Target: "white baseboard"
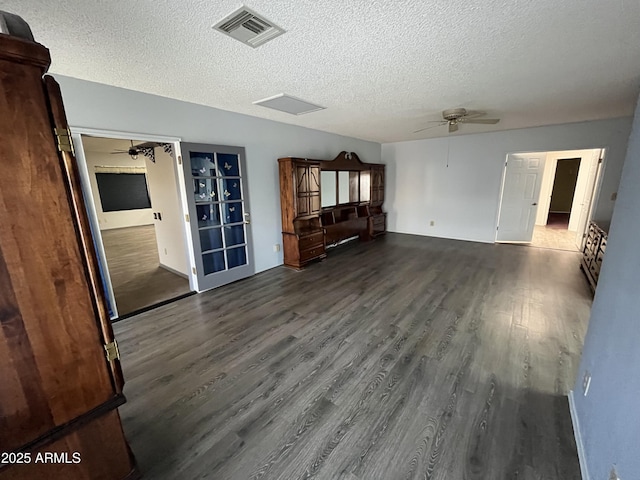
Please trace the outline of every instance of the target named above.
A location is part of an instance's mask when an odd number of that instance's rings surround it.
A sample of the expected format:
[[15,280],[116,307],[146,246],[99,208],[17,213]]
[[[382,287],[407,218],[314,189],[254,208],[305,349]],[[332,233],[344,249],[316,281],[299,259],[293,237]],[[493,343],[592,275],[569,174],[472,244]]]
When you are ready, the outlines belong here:
[[572,389],[568,394],[569,407],[572,421],[575,440],[576,444],[582,478],[584,480],[591,480],[588,470],[585,453],[583,442],[582,443],[581,431],[575,405],[574,392]]
[[168,271],[186,279],[189,279],[188,275],[185,275],[185,274],[174,269],[168,266],[161,263],[160,262],[159,266],[164,269]]

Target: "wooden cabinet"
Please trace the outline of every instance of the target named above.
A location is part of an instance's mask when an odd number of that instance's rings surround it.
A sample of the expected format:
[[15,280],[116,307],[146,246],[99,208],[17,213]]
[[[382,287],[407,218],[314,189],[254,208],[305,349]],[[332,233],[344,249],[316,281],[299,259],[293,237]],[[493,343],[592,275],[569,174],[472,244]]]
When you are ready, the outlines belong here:
[[594,222],[590,222],[587,233],[587,235],[583,249],[583,254],[581,262],[581,267],[587,278],[591,287],[594,292],[598,281],[607,243],[607,231]]
[[[384,199],[385,165],[362,163],[354,152],[342,152],[333,160],[312,160],[288,157],[279,159],[280,196],[281,204],[284,258],[284,264],[299,269],[312,260],[326,258],[326,248],[356,237],[362,240],[370,240],[386,232],[386,214],[382,209]],[[321,208],[321,173],[325,174],[325,208]]]
[[280,197],[281,205],[284,264],[296,268],[300,268],[310,261],[326,257],[324,245],[324,234],[319,217],[321,209],[320,202],[320,162],[288,157],[279,159]]
[[[0,381],[0,451],[31,455],[30,464],[0,464],[0,479],[46,478],[51,479],[99,478],[108,479],[137,478],[137,472],[120,424],[117,407],[124,403],[122,374],[101,283],[75,161],[71,151],[67,125],[58,84],[50,77],[43,77],[50,63],[49,51],[37,43],[0,33],[0,88],[2,145],[0,185]],[[79,458],[80,463],[50,464],[35,462],[38,452],[54,452],[68,459]]]

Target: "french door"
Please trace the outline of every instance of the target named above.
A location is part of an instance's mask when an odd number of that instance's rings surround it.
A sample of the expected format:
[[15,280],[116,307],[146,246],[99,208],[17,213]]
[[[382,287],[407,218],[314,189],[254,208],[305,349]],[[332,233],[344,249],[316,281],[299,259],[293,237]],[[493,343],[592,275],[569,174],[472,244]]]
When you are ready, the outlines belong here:
[[249,276],[254,273],[253,257],[251,247],[250,217],[248,207],[244,148],[201,144],[181,143],[181,147],[192,237],[197,281],[199,291],[211,289]]

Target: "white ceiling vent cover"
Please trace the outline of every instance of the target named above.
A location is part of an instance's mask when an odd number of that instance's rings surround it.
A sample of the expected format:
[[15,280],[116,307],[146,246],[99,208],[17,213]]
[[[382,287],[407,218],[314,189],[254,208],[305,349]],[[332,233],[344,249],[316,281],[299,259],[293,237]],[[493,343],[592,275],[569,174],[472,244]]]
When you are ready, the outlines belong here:
[[295,115],[300,115],[324,109],[326,108],[283,93],[277,95],[253,102],[254,105],[259,105]]
[[248,8],[244,6],[233,12],[214,25],[213,28],[243,43],[255,48],[267,42],[284,33],[285,30],[277,26],[272,22],[267,20]]

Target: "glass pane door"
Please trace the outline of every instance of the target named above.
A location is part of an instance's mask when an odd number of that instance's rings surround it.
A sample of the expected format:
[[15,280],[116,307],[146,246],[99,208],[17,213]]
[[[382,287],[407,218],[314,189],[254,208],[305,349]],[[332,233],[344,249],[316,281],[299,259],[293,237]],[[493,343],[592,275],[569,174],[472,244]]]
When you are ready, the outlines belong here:
[[181,148],[189,198],[190,221],[198,282],[198,287],[200,291],[226,284],[253,274],[252,257],[250,247],[250,229],[247,193],[244,169],[244,148],[182,143]]

